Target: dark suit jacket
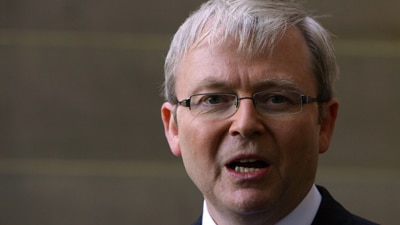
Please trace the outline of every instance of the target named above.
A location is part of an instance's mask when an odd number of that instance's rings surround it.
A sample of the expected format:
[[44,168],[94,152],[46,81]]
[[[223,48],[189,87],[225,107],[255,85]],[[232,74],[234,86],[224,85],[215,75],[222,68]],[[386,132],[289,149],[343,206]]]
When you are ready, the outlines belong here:
[[[339,203],[335,200],[333,198],[327,190],[324,187],[318,186],[317,187],[322,197],[322,200],[320,206],[314,219],[312,225],[377,225],[377,224],[352,214],[348,211]],[[191,225],[202,225],[202,216],[201,217]]]

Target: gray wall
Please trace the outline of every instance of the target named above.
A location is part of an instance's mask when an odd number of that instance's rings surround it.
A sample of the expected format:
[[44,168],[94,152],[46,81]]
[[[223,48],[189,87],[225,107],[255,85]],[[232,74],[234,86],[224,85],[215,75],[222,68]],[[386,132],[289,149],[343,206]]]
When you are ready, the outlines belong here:
[[[163,61],[172,35],[190,12],[199,6],[200,1],[65,0],[0,0],[0,224],[26,224],[49,225],[76,224],[190,224],[201,212],[202,197],[186,176],[179,160],[170,154],[163,133],[159,110],[162,102],[159,92],[163,77]],[[400,121],[399,90],[400,78],[400,2],[396,0],[377,1],[355,0],[321,1],[311,0],[306,4],[319,15],[325,15],[319,20],[336,35],[335,43],[341,68],[341,78],[337,86],[337,94],[341,102],[340,114],[332,146],[321,158],[318,182],[328,187],[338,200],[354,212],[384,224],[396,224],[400,207],[400,148],[399,139]]]

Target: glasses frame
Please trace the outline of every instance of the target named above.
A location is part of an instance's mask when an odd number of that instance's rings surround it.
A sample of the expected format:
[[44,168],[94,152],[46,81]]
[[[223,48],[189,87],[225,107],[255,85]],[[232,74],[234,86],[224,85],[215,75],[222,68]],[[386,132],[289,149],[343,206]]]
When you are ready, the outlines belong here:
[[[194,94],[189,97],[189,98],[181,100],[182,101],[177,101],[177,105],[189,108],[190,111],[191,109],[191,101],[192,97],[202,95],[226,95],[230,96],[235,97],[235,101],[234,105],[236,106],[236,110],[235,111],[231,116],[235,114],[239,106],[240,101],[244,99],[248,99],[252,100],[253,104],[257,108],[254,98],[257,94],[265,92],[270,92],[268,91],[262,91],[254,93],[252,96],[248,96],[240,97],[236,94],[224,93],[204,93]],[[285,114],[275,114],[278,115],[287,115],[299,113],[302,111],[304,105],[316,102],[319,103],[324,102],[317,97],[313,97],[305,95],[297,91],[293,90],[277,90],[275,91],[269,91],[272,92],[290,92],[295,93],[299,95],[301,99],[301,104],[300,106],[301,110],[297,112],[293,113]],[[276,115],[274,114],[267,114],[270,115]]]

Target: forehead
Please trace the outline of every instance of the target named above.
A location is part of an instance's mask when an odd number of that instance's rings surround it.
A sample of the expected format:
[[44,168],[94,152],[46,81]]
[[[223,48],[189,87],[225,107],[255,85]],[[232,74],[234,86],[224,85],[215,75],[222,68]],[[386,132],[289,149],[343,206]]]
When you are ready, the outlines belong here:
[[257,50],[258,54],[251,55],[247,54],[247,50],[242,52],[238,50],[238,42],[231,38],[223,43],[209,43],[204,40],[197,45],[193,46],[182,59],[178,66],[176,81],[176,89],[177,95],[181,94],[193,94],[199,89],[208,87],[218,89],[219,87],[227,89],[254,89],[267,81],[276,81],[276,83],[291,83],[295,86],[299,86],[299,89],[303,88],[310,89],[310,83],[315,86],[314,76],[312,74],[311,55],[306,42],[301,32],[294,28],[287,30],[271,49]]

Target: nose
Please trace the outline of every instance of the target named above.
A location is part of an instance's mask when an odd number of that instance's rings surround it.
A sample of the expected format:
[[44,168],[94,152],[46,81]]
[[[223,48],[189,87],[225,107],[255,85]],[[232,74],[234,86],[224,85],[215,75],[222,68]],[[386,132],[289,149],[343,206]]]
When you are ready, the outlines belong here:
[[262,118],[257,111],[252,97],[243,97],[238,99],[238,106],[236,113],[232,117],[232,123],[230,129],[230,135],[239,135],[246,138],[249,138],[253,136],[261,135],[265,129]]

